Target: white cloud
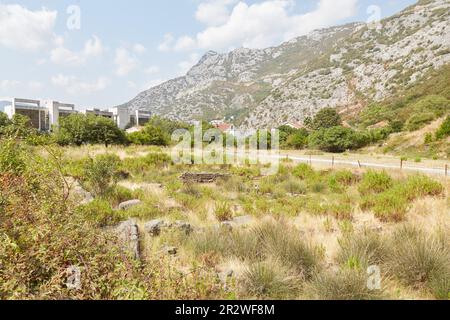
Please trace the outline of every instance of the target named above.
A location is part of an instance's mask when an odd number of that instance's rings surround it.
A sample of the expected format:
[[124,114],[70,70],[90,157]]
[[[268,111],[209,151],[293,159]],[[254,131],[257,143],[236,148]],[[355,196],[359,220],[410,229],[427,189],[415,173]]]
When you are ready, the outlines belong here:
[[147,68],[144,71],[146,74],[151,75],[158,73],[159,73],[160,69],[158,66],[151,66]]
[[[227,7],[235,1],[217,0],[200,3],[197,12],[197,19],[206,24],[206,28],[194,37],[182,36],[177,40],[167,37],[163,47],[167,50],[171,48],[175,50],[189,49],[216,50],[227,50],[238,47],[261,48],[272,46],[299,36],[304,35],[316,29],[333,25],[356,14],[358,0],[320,0],[315,10],[302,14],[292,14],[292,10],[295,3],[291,0],[268,0],[250,5],[242,1],[236,4],[230,14]],[[219,20],[223,23],[214,23]]]
[[61,74],[56,75],[51,78],[51,83],[56,86],[64,89],[68,94],[73,95],[86,95],[105,90],[110,84],[111,82],[107,77],[101,77],[96,80],[92,82],[86,82],[80,81],[77,77],[73,76],[69,76]]
[[175,39],[173,35],[169,33],[168,33],[164,35],[164,39],[162,43],[158,46],[158,50],[164,52],[170,51],[171,49],[171,47]]
[[20,82],[16,80],[0,80],[0,91],[7,91],[12,89],[16,87],[20,84]]
[[201,3],[198,7],[195,15],[197,20],[209,26],[218,26],[226,23],[229,18],[230,10],[229,6],[236,3],[238,0],[212,0]]
[[174,48],[177,51],[190,50],[195,49],[196,45],[196,41],[192,38],[188,36],[182,36],[177,40],[175,45]]
[[193,66],[197,64],[200,58],[199,54],[193,53],[189,55],[189,60],[183,61],[178,64],[178,65],[180,69],[180,73],[181,75],[185,75]]
[[22,50],[36,50],[48,44],[54,36],[53,31],[57,16],[57,12],[48,10],[43,8],[37,11],[31,11],[20,5],[15,4],[9,5],[0,4],[0,45],[8,48]]
[[145,46],[143,45],[138,43],[133,46],[133,50],[135,53],[140,55],[145,53],[147,50]]
[[68,49],[63,46],[59,46],[51,50],[50,54],[50,58],[52,62],[58,65],[73,66],[81,66],[85,64],[88,59],[101,56],[104,52],[104,48],[101,41],[98,37],[94,35],[91,39],[87,40],[84,46],[84,49],[80,52],[75,52]]
[[119,48],[116,50],[116,54],[114,62],[116,66],[116,74],[120,76],[124,76],[128,74],[132,71],[137,67],[139,63],[138,59],[127,50],[128,49],[123,48]]

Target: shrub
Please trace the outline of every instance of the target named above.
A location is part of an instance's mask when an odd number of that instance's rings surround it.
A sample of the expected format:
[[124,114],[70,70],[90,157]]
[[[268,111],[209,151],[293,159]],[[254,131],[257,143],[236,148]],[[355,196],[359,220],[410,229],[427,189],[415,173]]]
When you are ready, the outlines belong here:
[[408,177],[406,181],[397,186],[402,194],[410,200],[414,200],[422,197],[429,196],[439,196],[443,194],[444,188],[442,184],[424,175],[416,174]]
[[450,136],[450,117],[449,115],[441,126],[436,133],[436,139],[439,140],[446,138]]
[[103,144],[107,147],[112,144],[123,144],[126,142],[125,133],[117,127],[117,125],[111,120],[106,118],[93,115],[75,114],[60,119],[58,128],[55,131],[56,141],[61,145],[75,145],[80,146],[85,143],[95,144],[99,143]]
[[86,221],[88,221],[94,224],[98,227],[104,227],[114,225],[118,223],[122,218],[120,212],[114,211],[108,201],[98,199],[94,199],[91,203],[81,206],[77,208],[78,213],[82,215]]
[[0,172],[4,173],[22,174],[26,167],[26,163],[27,155],[25,154],[26,150],[24,149],[23,145],[13,139],[0,139]]
[[377,218],[384,222],[399,222],[405,219],[409,204],[406,197],[401,193],[395,191],[397,190],[389,190],[375,196],[374,203],[372,210]]
[[217,220],[221,222],[228,221],[232,220],[233,216],[233,212],[228,202],[224,201],[222,201],[216,203],[215,209],[214,213]]
[[305,242],[297,231],[291,227],[283,224],[265,223],[260,226],[254,228],[252,232],[256,237],[261,246],[264,250],[267,257],[272,257],[278,260],[285,265],[295,270],[300,275],[308,279],[320,266],[322,256],[319,248]]
[[315,176],[315,172],[313,168],[310,166],[306,164],[301,164],[299,165],[293,169],[292,173],[294,176],[304,180]]
[[301,181],[297,181],[296,179],[291,178],[281,184],[281,187],[285,192],[296,195],[303,194],[303,195],[307,193],[307,186],[303,183]]
[[430,123],[434,120],[435,120],[435,116],[434,114],[429,112],[425,112],[425,113],[416,114],[410,117],[407,122],[406,125],[407,130],[411,131],[415,131],[420,129],[424,127],[426,125]]
[[434,235],[427,235],[419,229],[407,226],[397,231],[391,239],[388,263],[394,275],[400,279],[406,284],[417,288],[423,287],[427,288],[439,298],[445,298],[445,291],[450,292],[450,287],[448,287],[450,280],[450,269],[449,265],[450,257],[450,252],[447,243],[443,242]]
[[119,171],[120,159],[118,156],[110,154],[103,154],[105,155],[100,155],[93,159],[93,158],[86,159],[84,163],[82,181],[95,195],[100,196],[107,194],[111,187],[114,187],[118,180],[119,176]]
[[170,143],[170,139],[167,132],[164,132],[161,128],[153,126],[148,124],[142,131],[135,132],[128,135],[128,140],[132,143],[138,145],[145,145],[166,146]]
[[357,182],[358,182],[358,178],[351,171],[347,170],[340,170],[332,173],[328,178],[328,186],[335,192],[342,192],[344,191],[346,187],[350,186]]
[[281,267],[272,262],[261,262],[253,264],[244,272],[242,284],[246,294],[252,296],[260,298],[283,299],[291,297],[295,297],[299,287],[297,279],[289,275],[288,272]]
[[337,256],[337,261],[343,266],[345,266],[364,270],[371,265],[379,265],[385,261],[386,255],[386,250],[387,250],[385,241],[376,233],[365,229],[363,232],[355,234],[346,234],[339,242],[340,250]]
[[324,108],[316,114],[316,115],[312,121],[312,129],[317,130],[322,129],[326,129],[339,126],[342,124],[342,120],[336,109],[330,108]]
[[352,129],[338,126],[326,129],[321,129],[312,133],[309,137],[309,147],[318,149],[323,151],[337,153],[341,153],[347,150],[357,149],[367,144],[366,138],[362,135],[357,133]]
[[372,170],[368,170],[363,176],[362,180],[359,185],[358,189],[361,194],[365,195],[373,193],[380,193],[392,187],[393,183],[393,180],[389,174],[384,171],[379,172]]
[[315,275],[311,282],[307,285],[305,290],[308,295],[315,299],[326,300],[376,300],[382,298],[382,291],[378,290],[369,290],[367,283],[367,275],[365,271],[354,269],[344,268],[336,273],[328,272],[319,273]]
[[104,195],[103,198],[109,201],[110,203],[113,207],[117,207],[120,203],[130,200],[136,199],[135,192],[124,187],[120,186],[115,186],[114,188],[110,188]]

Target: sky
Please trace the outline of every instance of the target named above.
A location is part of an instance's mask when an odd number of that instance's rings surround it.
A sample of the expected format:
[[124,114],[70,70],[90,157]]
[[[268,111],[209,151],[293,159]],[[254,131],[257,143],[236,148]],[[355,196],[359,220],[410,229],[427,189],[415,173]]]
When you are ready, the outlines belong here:
[[94,108],[106,108],[127,102],[140,92],[173,78],[184,75],[208,51],[226,52],[240,47],[261,48],[278,45],[295,37],[304,35],[315,29],[357,21],[368,22],[389,16],[416,2],[415,0],[188,0],[57,0],[0,1],[0,97],[17,97],[39,99],[49,99],[76,104],[78,109]]

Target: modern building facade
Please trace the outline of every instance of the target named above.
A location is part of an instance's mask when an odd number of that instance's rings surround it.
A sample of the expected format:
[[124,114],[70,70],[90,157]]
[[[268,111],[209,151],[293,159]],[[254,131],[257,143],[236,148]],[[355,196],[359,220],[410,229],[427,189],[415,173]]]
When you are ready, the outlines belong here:
[[72,114],[79,113],[104,117],[113,120],[119,128],[124,129],[144,125],[149,121],[152,116],[151,112],[139,111],[130,112],[127,108],[121,107],[112,108],[108,110],[94,109],[89,109],[81,111],[77,111],[74,104],[61,103],[57,101],[49,100],[35,100],[19,98],[10,98],[1,100],[4,105],[4,111],[10,119],[16,114],[27,116],[30,120],[32,127],[40,131],[50,131],[59,125],[59,120]]

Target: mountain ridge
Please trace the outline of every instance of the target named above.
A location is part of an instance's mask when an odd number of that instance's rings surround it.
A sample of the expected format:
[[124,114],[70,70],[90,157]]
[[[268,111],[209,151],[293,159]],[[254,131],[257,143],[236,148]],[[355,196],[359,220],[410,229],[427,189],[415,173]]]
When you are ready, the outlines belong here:
[[209,120],[227,117],[243,128],[273,127],[288,123],[298,123],[325,107],[335,107],[344,112],[354,112],[364,107],[368,101],[380,101],[394,94],[401,88],[417,81],[431,68],[436,69],[450,62],[450,1],[446,0],[422,1],[383,21],[378,25],[369,25],[362,23],[354,23],[317,30],[270,48],[260,49],[240,48],[227,53],[206,52],[195,66],[191,68],[185,76],[179,77],[142,92],[129,102],[123,105],[131,109],[142,109],[176,120],[188,121],[199,119]]

